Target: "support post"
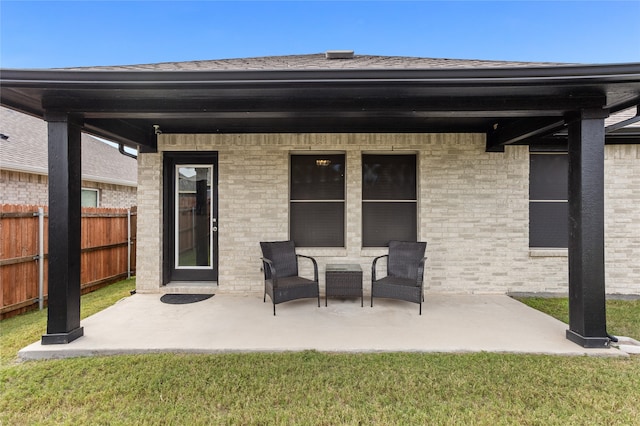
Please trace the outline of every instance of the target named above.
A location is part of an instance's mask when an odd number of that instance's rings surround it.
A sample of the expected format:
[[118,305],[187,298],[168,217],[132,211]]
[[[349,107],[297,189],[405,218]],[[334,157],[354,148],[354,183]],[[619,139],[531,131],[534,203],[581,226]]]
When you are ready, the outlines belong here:
[[609,114],[604,110],[585,110],[576,118],[569,122],[569,251],[569,330],[565,333],[568,339],[586,348],[607,348],[610,342],[606,328],[604,242],[604,120]]
[[80,325],[80,303],[81,211],[81,125],[66,113],[47,113],[44,118],[48,123],[49,228],[49,273],[48,278],[49,286],[47,332],[42,338],[42,344],[65,344],[83,336],[83,329]]

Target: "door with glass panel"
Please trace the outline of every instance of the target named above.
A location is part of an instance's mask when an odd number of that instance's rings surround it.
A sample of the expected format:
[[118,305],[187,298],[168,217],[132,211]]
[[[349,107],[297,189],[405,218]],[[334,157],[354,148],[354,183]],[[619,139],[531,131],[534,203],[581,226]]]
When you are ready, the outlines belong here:
[[216,211],[217,201],[217,181],[216,164],[213,159],[206,163],[181,161],[177,159],[172,165],[172,184],[173,190],[171,207],[171,229],[172,239],[170,258],[171,267],[170,276],[170,281],[217,281],[217,242],[218,220]]

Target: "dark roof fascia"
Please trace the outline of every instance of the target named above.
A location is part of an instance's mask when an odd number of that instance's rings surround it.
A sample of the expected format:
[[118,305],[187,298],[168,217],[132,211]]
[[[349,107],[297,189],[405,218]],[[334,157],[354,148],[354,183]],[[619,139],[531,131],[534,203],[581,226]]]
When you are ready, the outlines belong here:
[[0,69],[0,80],[3,85],[26,87],[58,87],[67,85],[92,87],[105,85],[142,86],[164,84],[177,85],[202,85],[222,83],[274,83],[373,82],[392,82],[397,81],[442,84],[466,85],[501,84],[536,84],[543,83],[552,84],[588,82],[610,83],[615,82],[640,82],[640,63],[627,63],[629,64],[540,66],[532,67],[471,68],[408,69],[328,69],[294,70],[156,70],[152,71],[142,70],[113,71],[109,70],[46,70]]
[[[365,92],[385,98],[392,92],[381,92],[380,89],[408,88],[410,92],[398,93],[400,97],[412,96],[410,90],[419,88],[424,91],[419,96],[432,95],[453,97],[463,103],[465,99],[485,99],[488,94],[496,96],[516,96],[524,100],[544,94],[556,99],[565,97],[580,106],[579,97],[599,96],[607,100],[600,105],[612,113],[640,103],[640,63],[618,64],[533,66],[528,67],[463,68],[305,69],[229,70],[79,70],[49,69],[44,70],[0,69],[0,101],[3,105],[42,117],[46,106],[42,103],[46,93],[52,94],[63,90],[61,104],[54,106],[64,108],[65,96],[82,96],[84,90],[88,96],[95,96],[98,92],[116,89],[142,96],[145,91],[156,96],[169,89],[191,91],[217,90],[221,88],[235,90],[251,89],[250,97],[263,90],[278,89],[300,90],[300,97],[305,98],[305,89],[332,89],[354,88],[356,97]],[[139,139],[140,135],[123,138],[125,143]],[[292,91],[286,96],[297,96]]]

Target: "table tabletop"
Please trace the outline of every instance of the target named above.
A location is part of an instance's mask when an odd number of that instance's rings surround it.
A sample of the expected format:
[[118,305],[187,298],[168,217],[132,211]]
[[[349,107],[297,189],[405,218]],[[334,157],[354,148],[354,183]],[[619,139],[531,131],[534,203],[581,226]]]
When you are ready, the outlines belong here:
[[362,267],[358,264],[327,264],[326,267],[326,272],[362,272]]

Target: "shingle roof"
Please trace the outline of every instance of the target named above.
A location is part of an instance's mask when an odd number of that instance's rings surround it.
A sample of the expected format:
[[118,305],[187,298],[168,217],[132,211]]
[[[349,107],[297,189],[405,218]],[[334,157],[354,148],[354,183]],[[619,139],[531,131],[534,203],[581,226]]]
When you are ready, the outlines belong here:
[[[48,174],[47,135],[47,126],[45,121],[0,106],[0,133],[9,137],[0,139],[0,168],[44,175]],[[137,160],[124,156],[115,148],[87,134],[82,134],[82,176],[84,180],[130,186],[137,186]]]
[[[300,70],[307,69],[311,70],[334,69],[445,69],[474,68],[498,68],[575,65],[567,63],[502,61],[490,60],[464,59],[432,58],[395,56],[361,55],[354,54],[352,58],[346,59],[327,59],[327,53],[275,56],[192,61],[129,65],[70,68],[64,70],[139,71],[204,71],[225,70],[229,71],[240,70]],[[633,109],[618,113],[606,120],[608,125],[632,117],[634,113]],[[635,123],[630,126],[640,126],[640,123]]]
[[356,54],[350,59],[326,59],[325,53],[313,54],[260,57],[176,62],[169,62],[149,64],[89,67],[63,68],[67,70],[111,70],[124,71],[128,70],[163,71],[183,71],[240,70],[333,69],[426,69],[471,68],[529,67],[536,66],[569,65],[564,63],[526,62],[473,60],[392,56],[360,55]]

